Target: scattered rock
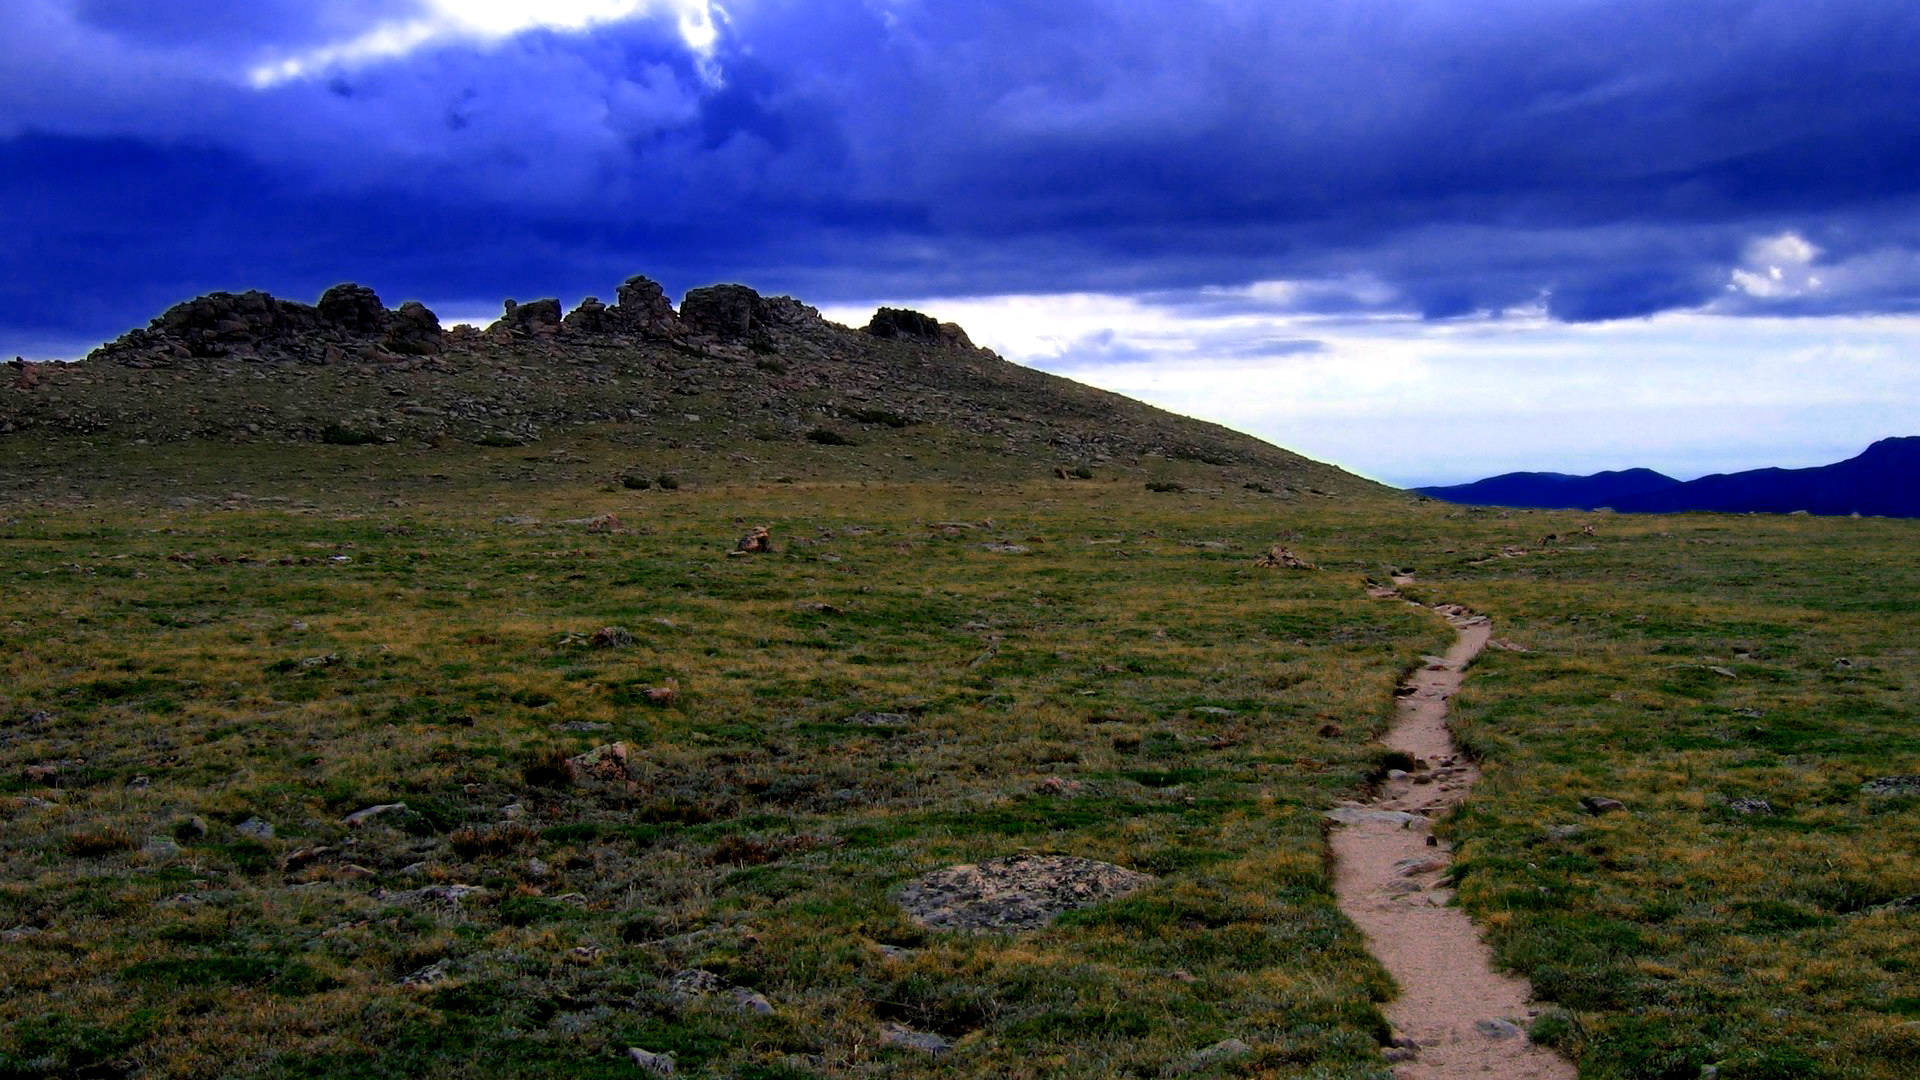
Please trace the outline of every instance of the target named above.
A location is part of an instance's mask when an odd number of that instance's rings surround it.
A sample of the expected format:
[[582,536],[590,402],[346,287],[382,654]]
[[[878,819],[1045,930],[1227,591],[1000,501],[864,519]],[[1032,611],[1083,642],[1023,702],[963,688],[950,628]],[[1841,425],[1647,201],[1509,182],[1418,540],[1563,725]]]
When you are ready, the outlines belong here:
[[934,929],[1015,932],[1043,927],[1061,913],[1131,893],[1156,880],[1152,876],[1107,863],[1073,856],[1023,854],[987,860],[977,865],[963,865],[932,872],[906,884],[897,894],[898,902],[915,918]]
[[1749,816],[1774,814],[1774,807],[1767,799],[1755,797],[1732,799],[1728,804],[1729,809],[1738,814]]
[[936,1055],[949,1051],[953,1046],[948,1040],[938,1034],[915,1031],[897,1024],[891,1024],[882,1029],[881,1040],[882,1045],[914,1050],[929,1054]]
[[598,747],[568,759],[569,774],[576,781],[625,782],[632,779],[629,763],[629,749],[624,742],[616,742]]
[[673,1055],[655,1053],[636,1047],[629,1047],[627,1051],[628,1057],[636,1066],[660,1076],[672,1076],[677,1072]]
[[1920,775],[1900,775],[1877,778],[1866,781],[1862,786],[1862,791],[1870,795],[1894,797],[1905,797],[1920,796]]
[[1437,856],[1414,856],[1399,860],[1394,865],[1393,870],[1396,875],[1408,878],[1441,871],[1446,869],[1448,864],[1445,858]]
[[409,808],[405,802],[393,802],[395,803],[373,805],[352,813],[343,818],[343,823],[351,827],[358,827],[389,815],[407,812]]
[[163,861],[179,855],[181,851],[180,844],[171,837],[161,836],[148,837],[142,849],[142,853],[148,860]]
[[275,835],[275,830],[273,825],[256,816],[248,818],[235,827],[235,832],[252,839],[263,841],[272,839]]
[[1045,795],[1068,796],[1079,793],[1084,787],[1082,782],[1055,776],[1044,779],[1036,787],[1037,792]]
[[208,825],[204,818],[197,815],[193,815],[176,821],[172,828],[172,832],[176,839],[187,841],[202,839],[208,835]]
[[774,551],[769,528],[763,525],[754,527],[741,537],[732,553],[737,555],[770,553]]
[[1276,544],[1264,555],[1255,560],[1255,566],[1263,568],[1279,568],[1313,570],[1317,568],[1314,564],[1300,557],[1284,546]]
[[1020,554],[1030,552],[1030,548],[1024,545],[1002,542],[988,542],[981,545],[984,550],[997,553]]
[[1625,803],[1614,798],[1590,795],[1580,798],[1580,805],[1587,813],[1597,816],[1623,811],[1627,808]]
[[843,723],[856,726],[888,728],[899,728],[909,726],[912,718],[907,714],[888,712],[860,711],[844,719]]
[[669,684],[665,686],[649,687],[644,690],[643,695],[650,704],[661,706],[671,705],[678,699],[678,688]]

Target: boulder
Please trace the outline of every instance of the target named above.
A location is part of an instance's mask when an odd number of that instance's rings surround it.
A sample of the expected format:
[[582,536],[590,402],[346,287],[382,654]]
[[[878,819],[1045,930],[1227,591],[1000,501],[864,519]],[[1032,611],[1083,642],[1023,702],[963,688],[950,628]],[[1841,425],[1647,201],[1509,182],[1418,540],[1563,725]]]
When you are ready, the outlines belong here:
[[681,304],[679,319],[690,330],[724,339],[742,339],[748,337],[760,322],[763,301],[756,291],[746,286],[734,284],[722,284],[689,290]]
[[559,332],[563,324],[561,309],[558,298],[547,298],[520,304],[511,299],[504,301],[503,316],[489,328],[489,333],[506,333],[515,336],[542,338],[550,338]]
[[407,301],[395,311],[386,315],[383,346],[391,352],[407,355],[434,355],[441,351],[444,335],[437,316],[419,301]]
[[597,747],[567,760],[568,772],[575,781],[625,782],[632,778],[629,763],[629,749],[623,741]]
[[320,298],[317,307],[320,318],[349,335],[362,338],[381,336],[385,332],[388,313],[377,295],[371,288],[351,283],[343,283],[327,290]]

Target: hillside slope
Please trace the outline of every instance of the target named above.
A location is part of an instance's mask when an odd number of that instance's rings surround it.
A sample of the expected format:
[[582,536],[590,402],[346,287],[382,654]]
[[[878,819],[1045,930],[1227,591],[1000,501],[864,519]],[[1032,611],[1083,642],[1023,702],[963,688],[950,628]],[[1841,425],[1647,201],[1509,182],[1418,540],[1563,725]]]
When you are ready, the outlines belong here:
[[214,294],[184,303],[73,365],[16,365],[11,392],[0,391],[0,435],[72,435],[103,442],[214,440],[254,443],[448,441],[516,445],[589,429],[638,445],[666,446],[715,458],[779,455],[779,446],[879,446],[909,430],[921,433],[916,457],[923,472],[939,469],[943,439],[1033,473],[1155,458],[1225,468],[1226,478],[1321,494],[1380,493],[1386,488],[1239,433],[1012,363],[972,344],[960,328],[914,312],[882,309],[863,331],[828,322],[808,305],[730,284],[691,290],[677,311],[652,281],[637,276],[624,283],[611,307],[591,298],[563,317],[559,301],[512,302],[492,327],[441,329],[433,313],[415,302],[389,311],[369,288],[342,284],[309,306],[258,293]]

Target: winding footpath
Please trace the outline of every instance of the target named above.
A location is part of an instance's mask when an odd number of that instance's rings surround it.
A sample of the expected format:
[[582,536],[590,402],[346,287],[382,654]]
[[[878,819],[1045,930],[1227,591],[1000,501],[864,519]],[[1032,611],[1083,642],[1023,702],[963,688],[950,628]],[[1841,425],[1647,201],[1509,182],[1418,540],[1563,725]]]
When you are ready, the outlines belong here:
[[[1480,771],[1454,744],[1447,723],[1448,702],[1461,686],[1467,666],[1491,639],[1491,621],[1454,604],[1433,607],[1456,629],[1456,639],[1444,657],[1431,657],[1399,687],[1396,719],[1383,742],[1417,760],[1416,770],[1392,774],[1371,801],[1341,805],[1330,811],[1338,906],[1362,929],[1373,953],[1394,977],[1401,994],[1385,1010],[1397,1033],[1390,1053],[1398,1080],[1576,1080],[1575,1067],[1548,1049],[1530,1044],[1524,1032],[1533,1013],[1528,983],[1493,969],[1491,953],[1465,912],[1451,902],[1450,851],[1432,835],[1432,821],[1465,798]],[[1369,592],[1380,598],[1400,598],[1396,590],[1375,586]]]

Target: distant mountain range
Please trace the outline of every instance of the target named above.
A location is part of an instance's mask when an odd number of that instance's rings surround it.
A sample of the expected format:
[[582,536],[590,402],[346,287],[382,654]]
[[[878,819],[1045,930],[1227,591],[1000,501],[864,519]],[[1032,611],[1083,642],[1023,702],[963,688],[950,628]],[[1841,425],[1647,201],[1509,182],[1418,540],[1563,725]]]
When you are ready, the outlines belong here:
[[1829,465],[1798,469],[1766,468],[1681,481],[1646,468],[1604,472],[1586,476],[1539,472],[1510,473],[1466,484],[1415,488],[1416,492],[1446,501],[1465,504],[1541,508],[1593,509],[1607,507],[1624,512],[1683,512],[1687,511],[1787,513],[1799,511],[1823,515],[1859,514],[1898,517],[1920,517],[1920,435],[1879,440],[1857,457]]

